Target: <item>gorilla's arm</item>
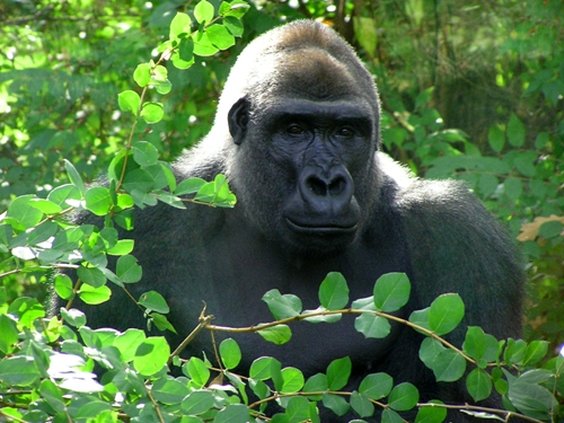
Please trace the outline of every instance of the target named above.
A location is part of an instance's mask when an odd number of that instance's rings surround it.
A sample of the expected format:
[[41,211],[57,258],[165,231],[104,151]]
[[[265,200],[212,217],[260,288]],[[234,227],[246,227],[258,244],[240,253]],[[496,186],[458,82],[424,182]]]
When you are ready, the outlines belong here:
[[[524,274],[512,241],[500,224],[492,217],[462,183],[451,181],[437,181],[415,180],[400,193],[399,206],[403,219],[417,292],[420,304],[428,304],[441,293],[455,292],[460,294],[465,303],[466,313],[462,326],[477,325],[496,337],[519,337],[522,317],[521,303]],[[454,341],[460,345],[465,334],[461,331],[453,333]]]

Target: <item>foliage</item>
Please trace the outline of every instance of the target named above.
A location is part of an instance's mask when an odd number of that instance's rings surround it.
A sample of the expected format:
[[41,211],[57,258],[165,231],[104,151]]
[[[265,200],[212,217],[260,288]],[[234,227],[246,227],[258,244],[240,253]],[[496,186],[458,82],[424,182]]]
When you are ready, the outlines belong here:
[[[439,400],[421,404],[416,386],[395,382],[389,374],[369,374],[356,386],[349,386],[351,367],[348,357],[335,358],[324,373],[305,378],[301,371],[265,356],[255,360],[247,375],[236,373],[242,354],[233,338],[218,344],[216,358],[180,357],[181,352],[199,331],[255,332],[266,341],[281,344],[291,341],[292,324],[332,323],[345,314],[356,314],[354,328],[366,337],[383,338],[390,332],[390,319],[425,334],[420,350],[421,361],[443,382],[463,381],[476,402],[498,392],[504,399],[504,411],[459,404],[445,405],[471,413],[522,414],[535,421],[557,421],[561,416],[563,357],[547,358],[549,343],[538,340],[498,340],[476,327],[468,327],[463,345],[452,345],[443,338],[460,324],[465,306],[456,293],[441,295],[427,308],[402,319],[392,314],[407,303],[411,286],[404,274],[386,274],[375,283],[373,297],[350,300],[346,281],[339,273],[330,273],[319,287],[319,309],[303,311],[300,297],[272,290],[263,296],[275,320],[249,328],[217,327],[205,311],[193,332],[174,351],[162,336],[148,336],[141,330],[90,329],[83,313],[71,306],[76,296],[89,305],[107,301],[113,289],[125,289],[142,278],[132,239],[119,239],[117,227],[129,229],[134,225],[132,210],[162,202],[181,209],[186,201],[227,208],[236,202],[222,175],[210,182],[194,178],[177,182],[167,161],[206,133],[220,85],[235,55],[223,51],[275,24],[281,13],[290,18],[324,16],[347,33],[346,22],[352,23],[352,38],[377,76],[383,102],[383,147],[429,178],[452,176],[465,180],[524,243],[533,281],[530,325],[556,343],[561,342],[562,320],[550,299],[561,293],[562,209],[560,168],[562,151],[562,45],[556,18],[562,6],[554,1],[466,7],[457,15],[440,2],[410,0],[398,8],[399,2],[354,2],[341,9],[321,1],[299,2],[298,8],[266,3],[260,11],[240,2],[201,1],[187,5],[179,0],[150,3],[54,1],[12,2],[1,5],[0,108],[3,124],[0,137],[0,197],[6,210],[0,220],[0,416],[19,421],[118,421],[245,421],[272,416],[273,422],[318,421],[318,404],[341,416],[351,410],[363,419],[380,412],[383,422],[403,421],[402,412],[417,411],[416,421],[443,421],[447,410]],[[472,80],[490,95],[489,114],[464,112],[467,122],[452,112],[454,94],[471,92],[463,83]],[[146,313],[148,325],[171,331],[168,304],[158,292],[150,291],[132,300]],[[52,269],[76,268],[77,280],[62,274],[53,277],[53,291],[68,302],[58,315],[49,317],[43,289]],[[69,223],[67,217],[77,210],[101,217],[104,227]],[[101,169],[107,156],[104,186],[88,185]],[[109,269],[107,255],[118,257],[116,268]],[[467,101],[468,111],[475,112],[481,105]],[[132,82],[123,80],[133,69]],[[476,31],[477,20],[486,22]]]

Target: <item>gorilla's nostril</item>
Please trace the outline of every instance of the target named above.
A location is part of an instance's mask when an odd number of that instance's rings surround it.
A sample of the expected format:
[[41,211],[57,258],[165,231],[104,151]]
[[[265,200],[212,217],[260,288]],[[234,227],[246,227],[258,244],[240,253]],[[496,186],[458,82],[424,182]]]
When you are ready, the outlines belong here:
[[331,182],[329,186],[329,195],[334,196],[341,194],[345,189],[346,185],[346,181],[345,181],[344,177],[338,177]]
[[325,182],[320,179],[316,177],[313,176],[307,179],[307,186],[308,186],[312,193],[318,196],[326,196],[327,194],[327,186]]

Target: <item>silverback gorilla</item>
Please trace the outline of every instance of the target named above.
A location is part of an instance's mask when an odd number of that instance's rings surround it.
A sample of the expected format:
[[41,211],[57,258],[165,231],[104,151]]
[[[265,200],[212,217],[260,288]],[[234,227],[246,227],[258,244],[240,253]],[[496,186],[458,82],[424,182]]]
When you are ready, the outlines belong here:
[[[241,53],[226,82],[212,130],[197,147],[185,153],[174,165],[178,178],[196,176],[211,180],[217,173],[225,173],[239,201],[232,211],[191,205],[184,211],[161,205],[136,212],[134,231],[126,237],[136,239],[135,253],[144,269],[143,280],[132,287],[134,296],[153,288],[165,296],[171,308],[170,319],[181,337],[193,330],[204,302],[218,325],[246,326],[272,319],[260,297],[271,288],[302,297],[305,309],[318,307],[318,285],[331,270],[341,272],[349,283],[351,299],[371,296],[374,282],[382,273],[406,272],[412,283],[411,300],[402,313],[425,307],[442,292],[459,292],[467,308],[464,325],[478,325],[496,337],[519,337],[520,331],[523,276],[510,239],[467,189],[455,181],[421,181],[379,150],[379,98],[372,78],[349,45],[331,29],[311,21],[299,21],[282,26],[257,38]],[[467,400],[461,386],[437,384],[417,356],[421,338],[409,329],[397,327],[383,340],[366,339],[354,330],[352,317],[336,324],[295,324],[292,342],[281,347],[268,344],[255,334],[235,336],[243,351],[245,366],[261,355],[272,355],[310,375],[325,370],[331,360],[349,355],[353,362],[353,373],[358,379],[371,372],[384,371],[393,375],[395,382],[412,381],[426,399],[436,398],[461,403]],[[111,302],[88,311],[91,327],[144,327],[144,318],[120,292],[115,292]],[[189,347],[190,354],[210,350],[210,339],[204,332]],[[450,339],[460,346],[465,331],[454,332]],[[463,416],[455,413],[450,420],[465,421]]]

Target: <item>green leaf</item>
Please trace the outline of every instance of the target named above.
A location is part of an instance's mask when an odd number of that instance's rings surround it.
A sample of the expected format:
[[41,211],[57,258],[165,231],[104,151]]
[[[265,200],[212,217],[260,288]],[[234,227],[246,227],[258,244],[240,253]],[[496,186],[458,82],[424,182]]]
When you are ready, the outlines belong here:
[[419,393],[416,387],[412,384],[408,382],[404,382],[394,387],[390,393],[388,400],[388,406],[393,409],[397,411],[405,411],[410,410],[415,407],[419,399]]
[[373,400],[377,400],[381,399],[385,397],[390,393],[393,386],[393,378],[386,373],[379,373],[370,374],[364,377],[359,386],[359,392],[368,398]]
[[136,163],[143,167],[151,166],[157,163],[159,156],[159,152],[157,148],[152,144],[146,141],[139,141],[134,143],[132,149],[133,153],[133,157]]
[[3,354],[7,355],[14,351],[14,347],[18,340],[18,334],[19,332],[17,328],[16,321],[7,315],[0,315],[0,350]]
[[139,95],[135,91],[131,90],[126,90],[118,93],[118,104],[121,110],[125,112],[130,112],[136,115],[139,111],[141,104],[141,100]]
[[68,275],[58,274],[54,279],[54,288],[57,295],[62,299],[67,300],[71,298],[73,294],[73,285],[72,281]]
[[159,313],[167,314],[170,310],[168,305],[166,301],[162,295],[156,291],[152,290],[142,294],[139,299],[138,303],[145,308],[150,311],[155,311]]
[[202,390],[196,390],[189,394],[182,402],[182,411],[189,415],[199,415],[205,413],[209,410],[214,406],[214,397],[212,391]]
[[120,352],[122,361],[126,363],[131,362],[135,357],[136,352],[139,346],[145,341],[146,337],[145,333],[141,329],[129,328],[124,332],[116,337],[113,341],[113,347],[117,348]]
[[329,365],[326,372],[329,389],[337,391],[345,387],[347,384],[351,375],[352,365],[351,359],[347,356],[342,358],[333,360]]
[[283,382],[282,385],[281,392],[285,394],[295,393],[301,390],[304,385],[304,378],[303,374],[299,369],[292,367],[285,367],[281,372]]
[[[323,392],[329,390],[327,376],[322,373],[317,373],[306,380],[304,387],[302,390],[304,392]],[[322,396],[309,396],[307,397],[313,400],[321,400]]]
[[163,337],[148,337],[140,344],[136,351],[133,363],[134,368],[143,376],[150,376],[160,371],[167,363],[170,353],[170,348],[165,338]]
[[86,208],[94,214],[98,216],[104,216],[108,214],[111,209],[113,204],[111,195],[109,189],[105,187],[94,187],[87,190],[85,194]]
[[225,16],[223,23],[225,27],[232,35],[236,37],[240,37],[242,36],[244,31],[244,27],[242,23],[238,18],[231,16],[227,16],[226,18]]
[[252,421],[250,419],[249,410],[246,405],[240,404],[231,404],[226,406],[223,410],[220,410],[214,418],[213,423],[246,423]]
[[549,342],[545,341],[537,340],[533,340],[527,347],[525,352],[525,356],[523,360],[523,366],[532,366],[536,364],[545,357],[548,351]]
[[192,382],[197,388],[201,388],[206,385],[210,377],[210,370],[206,365],[203,360],[197,357],[190,357],[187,363],[184,364],[183,369]]
[[454,351],[449,349],[446,349],[438,354],[436,359],[432,364],[432,368],[436,380],[440,382],[452,382],[458,380],[463,376],[466,369],[466,361],[461,355]]
[[296,316],[300,314],[302,310],[302,303],[300,298],[291,294],[286,294],[282,295],[278,289],[272,289],[263,295],[262,300],[267,304],[270,311],[276,320],[281,320],[287,318]]
[[[342,317],[342,313],[336,313],[334,314],[322,314],[305,318],[303,320],[311,323],[334,323],[339,321]],[[325,307],[321,306],[314,310],[304,310],[302,314],[324,313],[329,311]]]
[[80,266],[77,270],[77,275],[80,280],[84,283],[90,285],[91,287],[98,288],[106,284],[107,279],[104,274],[101,270],[97,268]]
[[81,311],[77,309],[72,309],[68,310],[64,308],[60,308],[61,316],[66,323],[74,327],[79,328],[85,325],[87,320],[85,314]]
[[155,381],[152,386],[151,393],[156,400],[167,405],[171,405],[180,404],[183,400],[190,392],[187,387],[181,382],[170,377],[165,377]]
[[21,229],[26,229],[37,225],[42,219],[44,215],[41,211],[36,208],[31,206],[31,200],[37,197],[30,195],[25,195],[18,197],[9,204],[7,212],[7,216],[13,219],[21,225]]
[[521,147],[524,145],[526,132],[524,124],[521,121],[515,114],[511,114],[509,121],[507,125],[507,136],[510,144],[514,147]]
[[201,24],[208,22],[212,20],[214,16],[214,7],[209,1],[205,0],[200,0],[196,5],[194,9],[194,16],[198,23]]
[[373,405],[367,397],[360,393],[355,391],[352,394],[350,398],[350,404],[354,411],[361,417],[369,417],[373,415],[375,410]]
[[386,408],[382,413],[381,422],[379,423],[405,423],[405,421],[398,413],[393,410],[389,408]]
[[220,357],[226,369],[233,369],[238,366],[240,362],[242,357],[240,348],[236,341],[231,338],[227,338],[220,343],[219,349]]
[[508,397],[512,404],[520,411],[528,416],[540,419],[546,419],[552,409],[557,407],[558,403],[549,390],[542,386],[535,384],[522,382],[518,380],[509,384]]
[[60,205],[56,203],[46,199],[36,198],[31,198],[29,204],[30,206],[35,208],[39,210],[43,213],[47,215],[52,215],[60,213],[63,209]]
[[481,327],[469,326],[464,340],[463,347],[464,352],[476,360],[479,367],[485,368],[488,362],[496,362],[499,354],[498,341],[491,335],[485,334]]
[[517,152],[514,161],[514,165],[517,170],[523,175],[531,178],[536,176],[537,170],[536,162],[538,158],[537,152],[533,151],[526,151],[524,152]]
[[213,24],[206,29],[206,32],[211,43],[219,49],[222,50],[226,50],[235,45],[235,39],[233,35],[222,25],[217,24]]
[[342,416],[348,412],[350,407],[346,399],[341,396],[336,395],[332,394],[324,394],[322,402],[324,406],[332,411],[338,416]]
[[140,115],[144,120],[148,124],[152,124],[157,123],[163,119],[164,113],[164,109],[162,103],[149,102],[144,104],[142,109]]
[[107,250],[107,254],[115,256],[121,256],[126,255],[132,252],[134,247],[134,239],[123,239],[117,241],[115,245]]
[[175,16],[172,20],[170,24],[169,31],[169,39],[174,40],[184,35],[189,35],[191,31],[191,27],[192,23],[191,18],[185,13],[177,12]]
[[273,379],[275,375],[279,374],[281,370],[281,363],[277,359],[270,357],[259,357],[252,362],[250,369],[249,374],[252,379],[263,380]]
[[321,283],[318,294],[319,299],[322,306],[329,310],[337,310],[345,307],[349,300],[349,289],[346,281],[342,274],[337,272],[330,272]]
[[180,40],[179,47],[173,53],[171,57],[171,61],[174,66],[178,69],[183,70],[190,68],[195,62],[194,57],[194,40],[191,38],[184,38]]
[[234,0],[230,2],[225,1],[220,4],[219,12],[220,16],[226,17],[232,17],[238,19],[242,18],[245,14],[250,8],[250,5],[246,1],[242,0]]
[[463,301],[459,295],[450,293],[452,294],[442,294],[433,301],[430,307],[429,316],[429,321],[430,329],[438,335],[443,335],[449,333],[456,328],[463,318],[465,310]]
[[196,177],[191,177],[184,180],[179,183],[178,184],[174,193],[175,195],[179,196],[189,194],[193,194],[197,192],[208,182],[203,179]]
[[492,389],[492,380],[490,375],[482,369],[476,368],[470,372],[466,378],[466,387],[469,393],[475,401],[480,401],[487,398],[491,395]]
[[103,303],[109,300],[111,296],[111,290],[105,285],[98,287],[94,287],[88,284],[82,284],[78,292],[79,298],[85,303],[91,305],[95,305]]
[[194,42],[194,46],[193,53],[196,55],[203,57],[207,57],[215,55],[219,50],[218,48],[214,46],[209,38],[208,34],[205,32],[199,32],[191,36]]
[[22,386],[29,386],[36,382],[40,377],[40,373],[36,365],[35,358],[28,356],[17,356],[15,357],[5,358],[0,361],[0,381],[7,385]]
[[290,398],[286,406],[286,410],[285,414],[291,422],[297,422],[308,421],[309,415],[309,402],[306,398],[297,396]]
[[420,407],[416,416],[415,423],[440,423],[444,422],[447,416],[447,409],[439,405],[444,404],[442,401],[434,400],[427,404],[440,404],[436,406],[430,406]]
[[488,133],[488,140],[489,144],[493,151],[500,153],[503,149],[505,141],[505,135],[503,129],[496,125],[489,128]]
[[513,177],[509,177],[503,182],[504,192],[511,200],[518,200],[521,195],[522,195],[523,187],[522,181],[520,179]]
[[130,255],[126,255],[118,258],[116,269],[116,274],[121,282],[126,283],[135,283],[141,280],[142,276],[142,269],[137,260],[134,256]]
[[57,413],[65,413],[65,403],[63,398],[63,394],[62,390],[57,387],[55,383],[48,379],[44,379],[40,384],[39,391],[41,398],[45,400]]
[[67,207],[70,205],[77,205],[81,198],[81,192],[74,185],[70,184],[65,184],[55,188],[48,194],[47,199],[52,202],[62,207]]
[[480,174],[478,180],[478,188],[481,194],[486,197],[493,195],[496,191],[499,184],[499,180],[496,176],[488,174]]
[[522,364],[527,349],[527,345],[525,341],[520,339],[516,340],[510,338],[507,340],[507,344],[504,353],[504,360],[512,364]]
[[409,280],[405,273],[397,273],[395,272],[382,275],[375,283],[373,292],[376,309],[381,311],[388,312],[396,311],[402,307],[408,302],[411,288]]
[[292,334],[291,329],[286,324],[280,324],[273,327],[266,328],[258,331],[258,334],[264,339],[269,342],[273,343],[277,345],[282,345],[290,341]]
[[564,225],[559,221],[549,221],[545,222],[540,226],[538,234],[545,239],[549,239],[556,238],[560,236],[564,229]]
[[391,330],[391,326],[388,320],[382,317],[364,313],[357,317],[354,324],[355,330],[361,333],[367,338],[385,338],[389,334]]
[[148,85],[151,79],[151,63],[142,63],[137,66],[133,74],[133,78],[140,87],[144,87]]

